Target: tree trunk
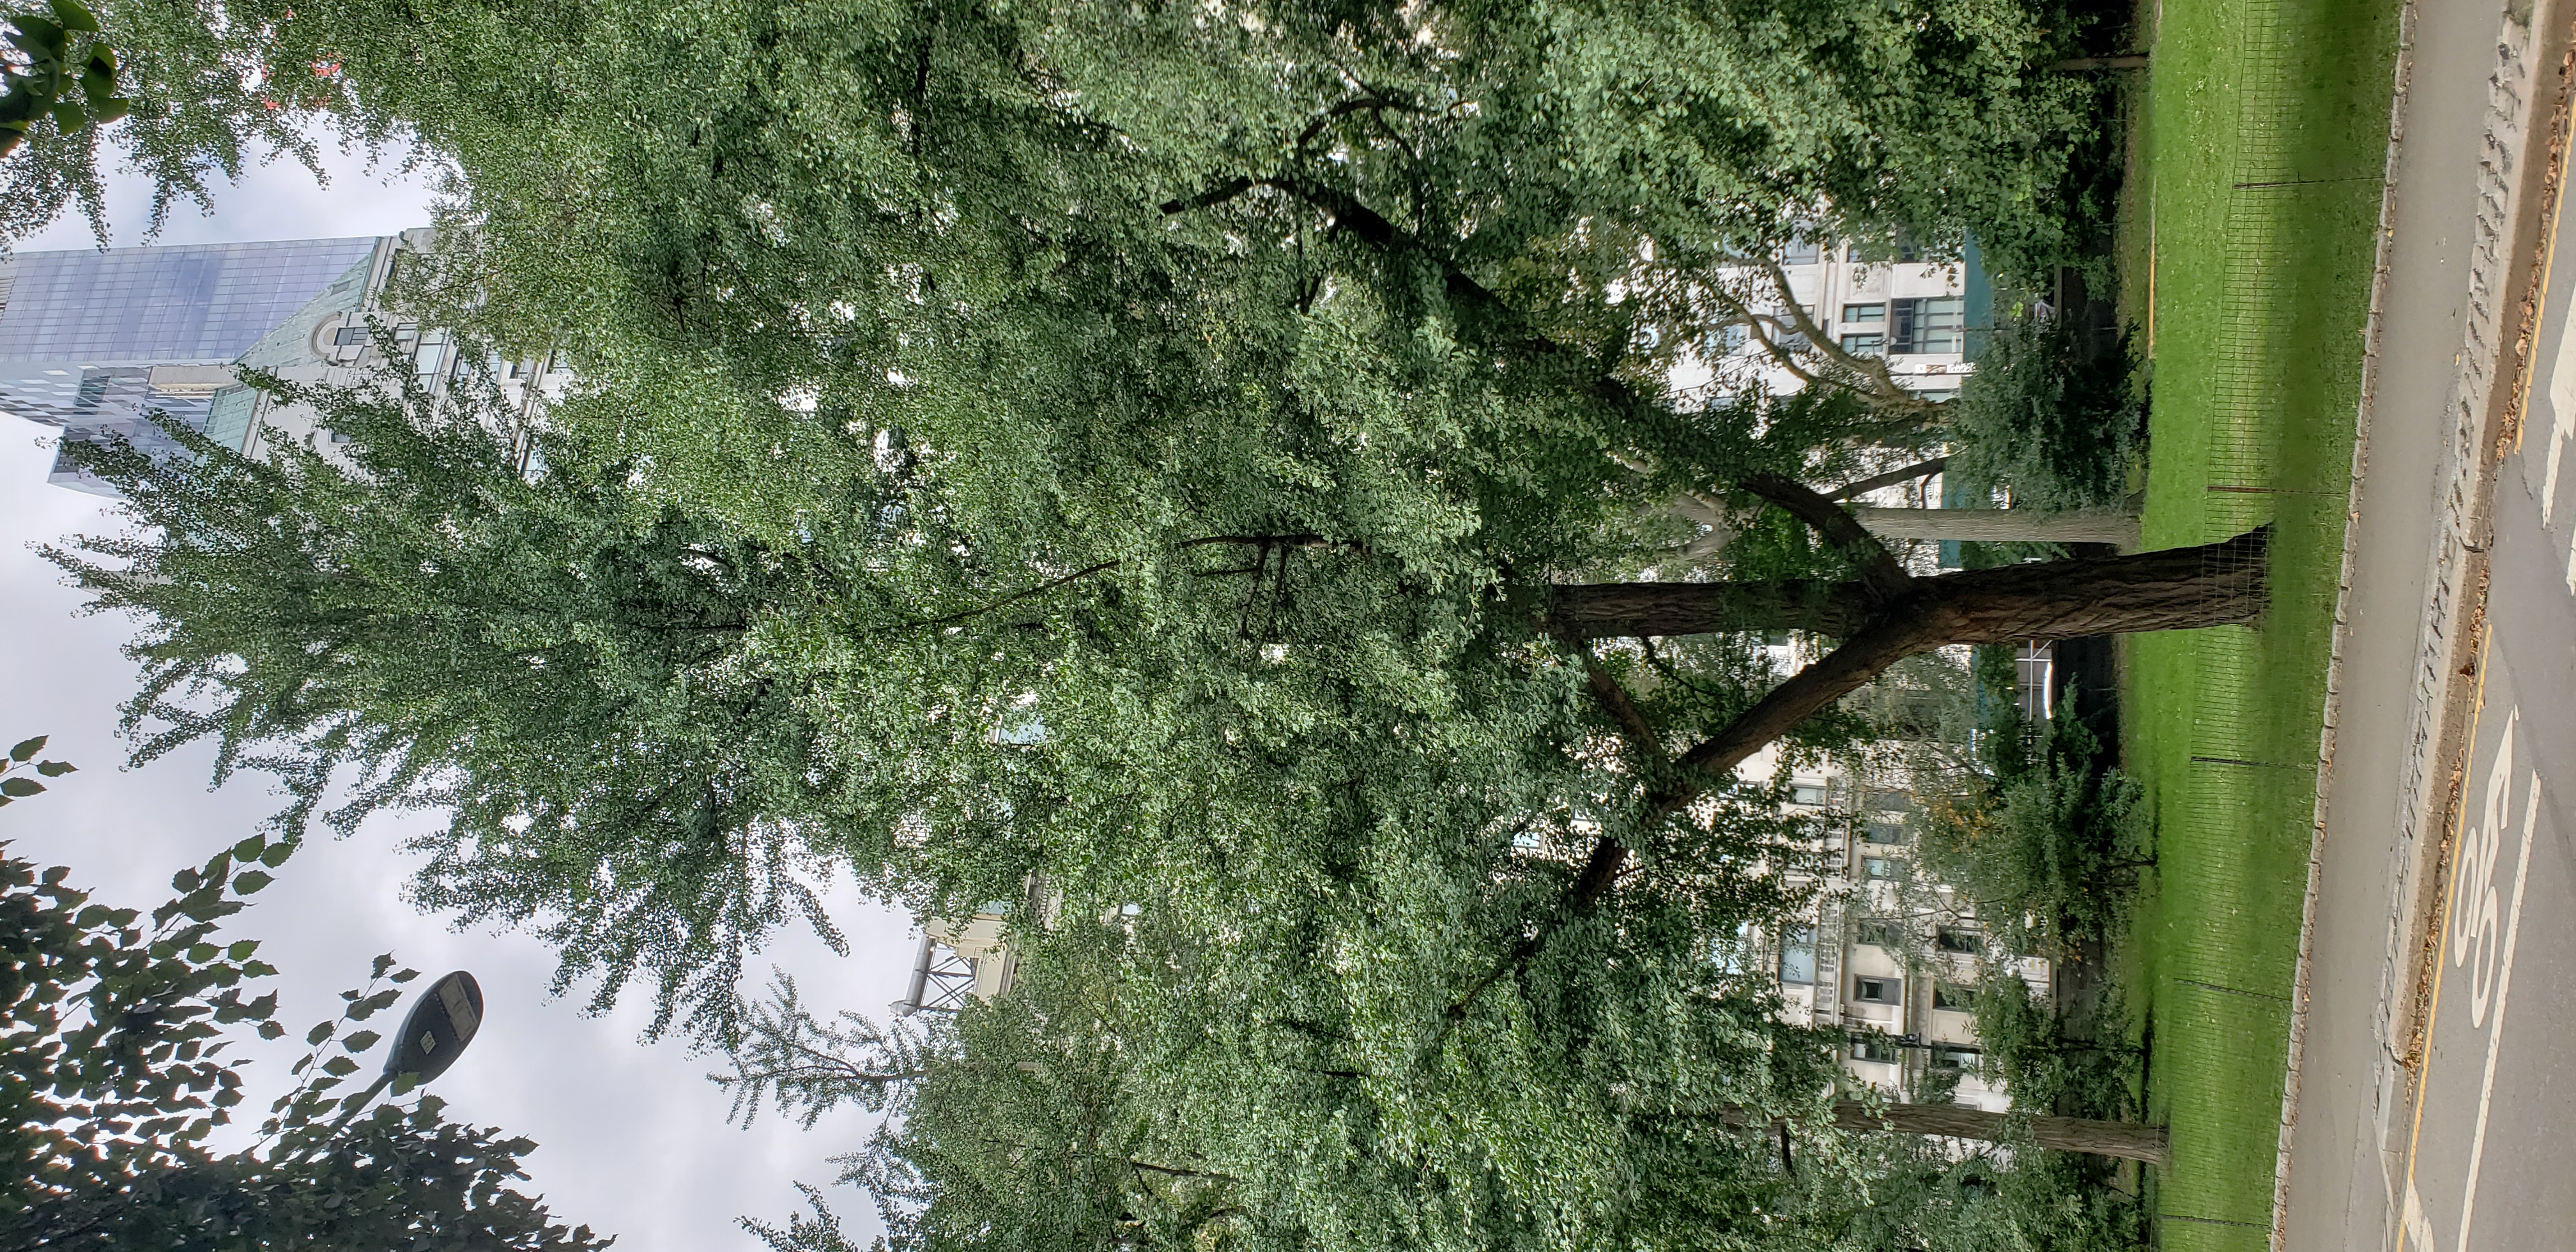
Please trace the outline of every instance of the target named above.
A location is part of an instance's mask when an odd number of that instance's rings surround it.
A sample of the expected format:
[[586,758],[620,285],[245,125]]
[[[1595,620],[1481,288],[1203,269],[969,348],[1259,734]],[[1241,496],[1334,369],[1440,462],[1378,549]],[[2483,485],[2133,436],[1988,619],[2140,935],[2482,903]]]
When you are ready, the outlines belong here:
[[1551,587],[1547,622],[1552,634],[1582,639],[1797,630],[1838,638],[1852,634],[1868,622],[1871,608],[1861,584],[1808,580],[1578,584]]
[[[1838,1101],[1834,1108],[1834,1121],[1841,1129],[1865,1131],[1889,1130],[1898,1132],[1993,1141],[2006,1139],[2010,1116],[1956,1105],[1894,1103],[1874,1112],[1857,1101]],[[2168,1135],[2164,1127],[2132,1123],[2052,1116],[2032,1116],[2028,1120],[2032,1138],[2040,1147],[2165,1165],[2168,1160]]]
[[2141,539],[2138,518],[2119,510],[2078,510],[2057,512],[2023,509],[1918,509],[1863,506],[1852,510],[1863,527],[1881,538],[2002,542],[2106,543],[2135,548]]
[[[1840,1100],[1832,1107],[1835,1126],[1848,1131],[1905,1133],[1996,1142],[2009,1141],[2012,1116],[1953,1104],[1891,1103],[1875,1111],[1857,1100]],[[2084,1153],[2165,1166],[2169,1161],[2168,1131],[2162,1126],[2091,1119],[2033,1115],[2027,1119],[2032,1141],[2042,1148]],[[1722,1121],[1731,1126],[1747,1126],[1755,1120],[1748,1110],[1732,1106],[1722,1114]],[[1773,1127],[1786,1129],[1787,1119],[1774,1119]]]
[[2242,623],[2253,620],[2263,608],[2263,531],[2216,544],[2110,557],[2082,557],[1952,573],[1913,580],[1907,594],[1882,602],[1864,584],[1799,580],[1711,583],[1683,582],[1576,584],[1552,587],[1545,623],[1551,633],[1574,639],[1794,630],[1856,641],[1866,626],[1902,619],[1930,633],[1916,650],[1946,644],[2065,638]]
[[2052,68],[2060,72],[2075,72],[2106,69],[2141,69],[2149,67],[2150,59],[2147,54],[2122,54],[2102,57],[2071,58],[2055,63]]

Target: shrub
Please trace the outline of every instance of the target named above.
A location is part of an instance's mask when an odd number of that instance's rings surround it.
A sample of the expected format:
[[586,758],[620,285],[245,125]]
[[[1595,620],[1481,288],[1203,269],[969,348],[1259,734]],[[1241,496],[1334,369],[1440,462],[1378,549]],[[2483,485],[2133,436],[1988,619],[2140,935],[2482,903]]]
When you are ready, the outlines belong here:
[[2016,751],[2011,728],[1988,732],[2005,740],[1990,757],[1996,772],[1973,777],[1966,794],[1936,798],[1927,804],[1921,853],[1932,875],[1970,895],[2005,950],[2068,955],[2077,942],[2105,937],[2119,926],[2141,869],[2149,864],[2142,786],[2102,758],[2098,740],[2081,722],[2071,699],[2037,730],[2026,751]]
[[2026,315],[2001,325],[1957,397],[1946,406],[1952,446],[1946,473],[1972,498],[1990,498],[2002,491],[2018,506],[2051,509],[2117,506],[2125,496],[2130,464],[2142,444],[2144,407],[2130,385],[2136,364],[2125,336],[2110,351],[2088,352],[2081,329],[2066,319],[2042,319]]

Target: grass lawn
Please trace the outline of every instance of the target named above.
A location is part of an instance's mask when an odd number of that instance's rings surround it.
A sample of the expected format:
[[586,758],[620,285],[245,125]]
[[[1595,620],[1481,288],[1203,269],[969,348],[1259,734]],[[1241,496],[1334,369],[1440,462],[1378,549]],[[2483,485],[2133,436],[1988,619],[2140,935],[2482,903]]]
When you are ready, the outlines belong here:
[[2388,124],[2398,5],[2394,0],[2164,0],[2123,254],[2126,303],[2147,323],[2153,398],[2144,534],[2148,548],[2198,544],[2271,523],[2273,612],[2264,626],[2138,637],[2128,651],[2124,757],[2155,797],[2159,866],[2114,966],[2149,1037],[2147,1111],[2171,1127],[2173,1163],[2149,1184],[2162,1248],[2262,1249],[2268,1240],[2292,978],[2313,817],[2315,772]]

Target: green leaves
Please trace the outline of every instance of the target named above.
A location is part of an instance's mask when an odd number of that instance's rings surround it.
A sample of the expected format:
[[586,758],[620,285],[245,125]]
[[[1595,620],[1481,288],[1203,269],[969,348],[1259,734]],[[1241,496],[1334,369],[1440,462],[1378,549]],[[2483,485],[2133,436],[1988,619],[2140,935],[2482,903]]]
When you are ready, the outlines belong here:
[[64,30],[96,34],[100,29],[95,16],[89,9],[73,0],[48,0],[56,23]]
[[[51,1246],[70,1240],[105,1248],[325,1245],[378,1248],[475,1245],[518,1250],[597,1247],[596,1238],[549,1222],[542,1206],[511,1190],[526,1141],[444,1122],[434,1105],[384,1110],[341,1131],[304,1117],[337,1107],[341,1099],[320,1093],[357,1071],[345,1054],[297,1065],[308,1076],[255,1149],[218,1156],[203,1145],[245,1099],[242,1077],[222,1060],[236,1028],[265,1039],[283,1038],[274,990],[251,996],[243,983],[275,972],[250,958],[257,940],[223,940],[211,915],[239,845],[175,876],[182,897],[155,909],[147,931],[138,910],[97,904],[67,884],[70,871],[0,854],[0,924],[14,958],[0,986],[0,1069],[0,1137],[18,1174],[0,1182],[0,1246]],[[41,739],[20,745],[6,764],[22,767],[43,748]],[[395,991],[353,994],[368,1012],[390,1003]],[[362,1052],[377,1039],[363,1031],[342,1042],[346,1052]],[[319,1048],[338,1028],[326,1022],[311,1042]]]
[[37,775],[50,778],[57,777],[76,771],[72,765],[59,761],[36,761],[36,756],[48,741],[46,736],[37,736],[22,741],[12,747],[5,759],[0,759],[0,806],[42,793],[47,789],[34,779],[16,771],[31,764]]
[[[114,52],[95,38],[100,28],[92,12],[71,0],[51,0],[52,19],[22,13],[4,19],[11,30],[10,41],[25,57],[0,71],[0,158],[10,154],[40,120],[49,118],[60,136],[76,135],[94,121],[103,124],[125,117],[133,102],[115,95],[118,67]],[[76,80],[81,95],[69,94]],[[77,35],[93,36],[88,40],[76,40]]]

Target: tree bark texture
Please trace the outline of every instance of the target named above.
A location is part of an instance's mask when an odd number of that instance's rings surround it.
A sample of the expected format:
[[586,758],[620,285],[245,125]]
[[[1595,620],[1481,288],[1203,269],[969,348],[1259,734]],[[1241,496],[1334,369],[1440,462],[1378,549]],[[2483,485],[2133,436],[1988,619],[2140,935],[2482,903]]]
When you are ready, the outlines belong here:
[[2264,603],[2263,557],[2268,536],[2259,530],[2217,544],[2108,557],[2082,557],[1944,574],[1911,580],[1909,591],[1872,612],[1870,589],[1860,583],[1810,580],[1572,584],[1553,587],[1546,622],[1553,633],[1575,639],[1795,630],[1850,640],[1875,621],[1910,616],[1941,633],[1956,632],[1932,645],[2063,638],[2243,623],[2258,618]]
[[2051,512],[2030,509],[1898,508],[1864,506],[1852,509],[1862,527],[1881,538],[2004,542],[2109,543],[2134,548],[2141,538],[2137,517],[2117,510],[2079,510]]
[[[1835,1124],[1844,1130],[1885,1131],[1996,1141],[2007,1137],[2009,1115],[1955,1105],[1894,1103],[1875,1111],[1856,1101],[1838,1101],[1834,1109]],[[2163,1167],[2168,1161],[2168,1136],[2164,1126],[2053,1116],[2033,1116],[2028,1119],[2032,1138],[2039,1147],[2139,1161]]]
[[1552,587],[1548,623],[1556,634],[1583,639],[1798,630],[1840,639],[1855,632],[1869,620],[1869,606],[1861,584],[1815,580],[1575,584]]

